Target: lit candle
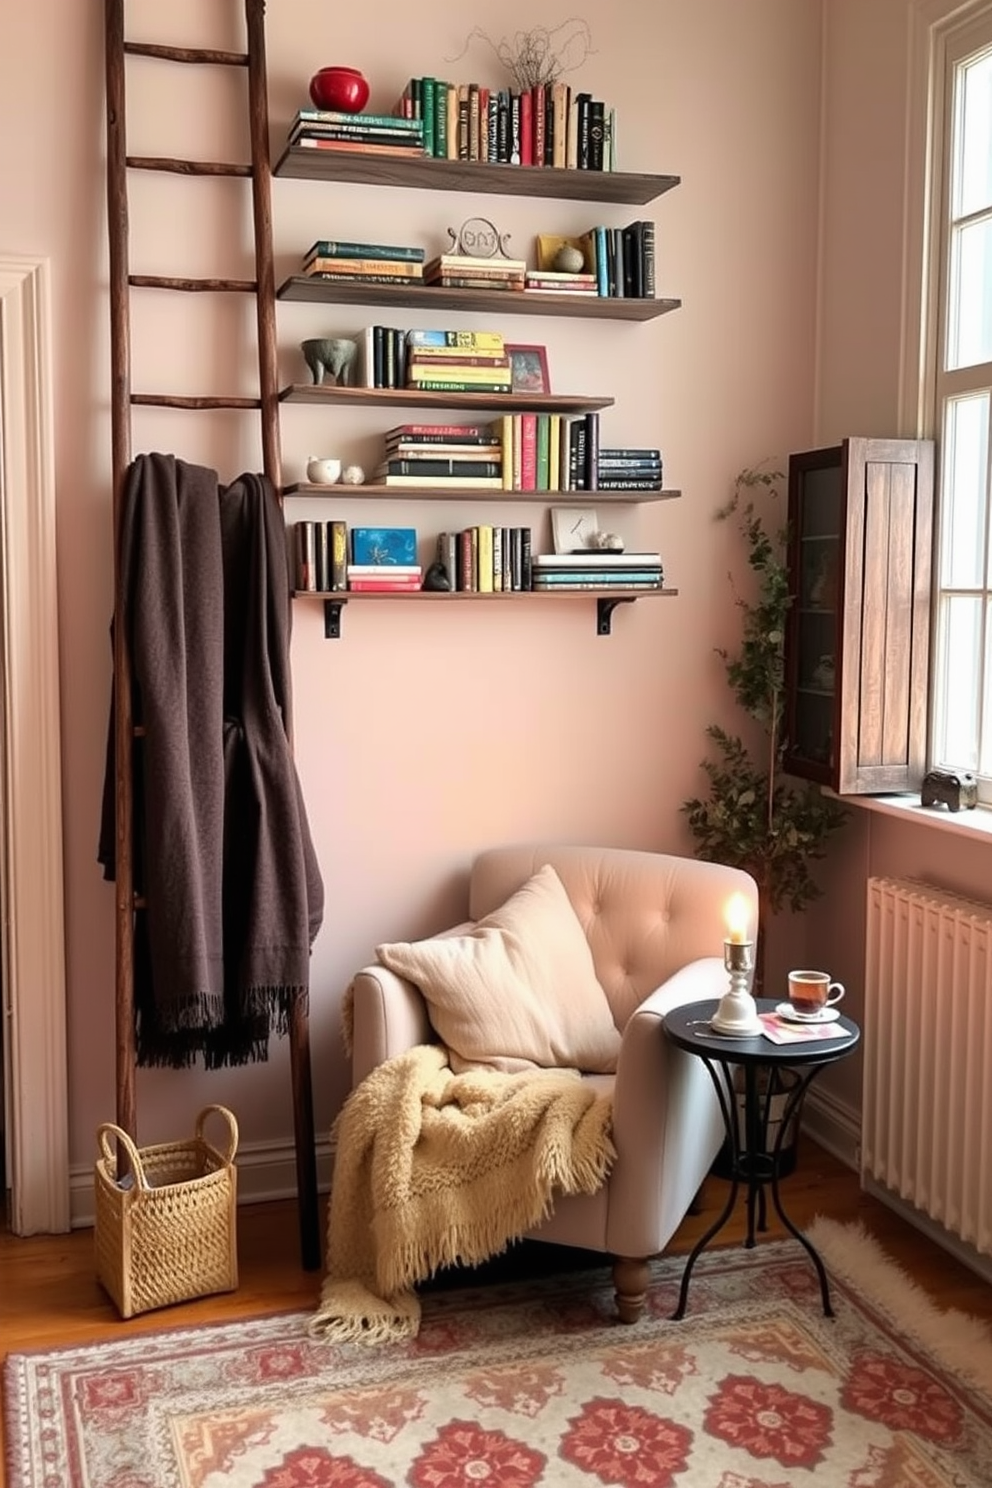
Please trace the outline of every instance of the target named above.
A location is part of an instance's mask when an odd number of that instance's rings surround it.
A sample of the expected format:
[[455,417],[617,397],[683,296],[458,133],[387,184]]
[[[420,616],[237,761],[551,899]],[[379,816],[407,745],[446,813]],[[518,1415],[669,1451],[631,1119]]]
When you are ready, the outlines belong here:
[[735,893],[728,901],[725,912],[728,942],[732,944],[744,944],[748,942],[748,922],[749,916],[747,900],[743,894]]

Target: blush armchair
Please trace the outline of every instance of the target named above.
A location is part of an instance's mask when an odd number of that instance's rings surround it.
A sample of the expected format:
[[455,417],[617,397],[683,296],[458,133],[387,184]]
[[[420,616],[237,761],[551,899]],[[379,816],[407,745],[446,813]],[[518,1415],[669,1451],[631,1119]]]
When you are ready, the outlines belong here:
[[[560,1196],[551,1214],[525,1237],[610,1254],[619,1317],[634,1323],[643,1311],[650,1258],[662,1251],[692,1204],[724,1139],[724,1124],[705,1064],[672,1047],[663,1035],[663,1015],[676,1005],[721,996],[727,985],[722,958],[726,903],[734,892],[745,895],[753,924],[757,919],[757,888],[749,874],[731,867],[647,851],[550,844],[523,844],[485,850],[474,860],[469,881],[469,921],[445,934],[463,932],[500,907],[545,865],[554,867],[585,934],[595,970],[621,1038],[615,1074],[583,1074],[613,1098],[612,1134],[616,1157],[606,1183],[593,1194]],[[423,995],[415,984],[378,963],[359,971],[350,984],[353,1087],[383,1062],[416,1045],[438,1041]]]

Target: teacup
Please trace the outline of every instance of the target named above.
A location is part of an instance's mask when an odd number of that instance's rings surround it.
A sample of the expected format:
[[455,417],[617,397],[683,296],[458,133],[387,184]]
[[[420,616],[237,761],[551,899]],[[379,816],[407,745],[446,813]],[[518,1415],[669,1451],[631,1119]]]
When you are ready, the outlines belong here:
[[831,980],[829,973],[815,970],[795,970],[788,973],[788,1000],[793,1013],[798,1017],[814,1018],[821,1014],[825,1008],[839,1002],[846,992],[843,984]]

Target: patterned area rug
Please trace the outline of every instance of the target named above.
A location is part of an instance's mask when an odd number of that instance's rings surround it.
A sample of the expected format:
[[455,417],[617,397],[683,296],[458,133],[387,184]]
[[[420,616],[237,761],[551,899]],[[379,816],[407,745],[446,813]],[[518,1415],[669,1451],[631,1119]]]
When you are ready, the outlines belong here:
[[560,1279],[426,1293],[421,1334],[412,1342],[374,1347],[327,1344],[307,1337],[307,1314],[164,1332],[87,1348],[11,1356],[5,1376],[10,1488],[481,1488],[521,1488],[614,1485],[626,1488],[983,1488],[992,1484],[992,1338],[982,1326],[958,1314],[938,1314],[859,1232],[817,1221],[817,1237],[828,1260],[836,1319],[823,1318],[814,1270],[795,1241],[703,1254],[693,1275],[685,1321],[671,1323],[683,1261],[678,1256],[655,1262],[647,1319],[630,1329],[614,1321],[608,1271],[573,1273]]

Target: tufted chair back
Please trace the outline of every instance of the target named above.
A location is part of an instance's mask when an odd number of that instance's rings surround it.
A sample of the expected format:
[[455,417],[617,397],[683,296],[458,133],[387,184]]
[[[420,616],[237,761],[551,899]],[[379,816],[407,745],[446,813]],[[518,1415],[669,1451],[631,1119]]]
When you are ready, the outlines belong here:
[[743,893],[751,906],[751,923],[756,925],[757,909],[754,881],[743,871],[679,856],[616,848],[527,843],[490,849],[476,857],[470,879],[469,919],[475,921],[494,910],[545,864],[553,865],[586,932],[598,978],[609,1000],[615,1023],[620,1030],[646,997],[688,963],[721,954],[726,902],[735,890]]

